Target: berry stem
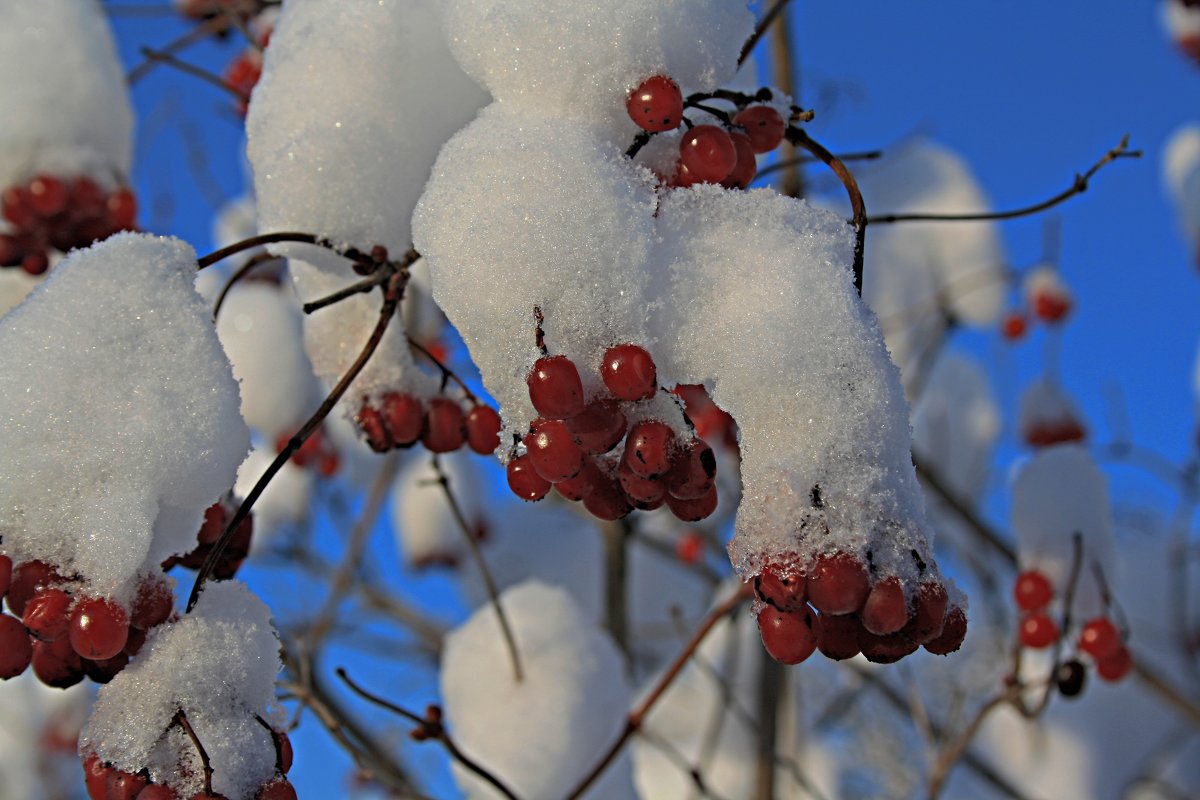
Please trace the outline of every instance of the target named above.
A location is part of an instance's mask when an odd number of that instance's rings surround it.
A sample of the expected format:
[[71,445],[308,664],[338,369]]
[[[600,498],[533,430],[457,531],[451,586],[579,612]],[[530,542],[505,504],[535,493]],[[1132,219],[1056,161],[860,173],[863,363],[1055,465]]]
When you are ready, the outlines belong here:
[[282,242],[295,242],[315,245],[329,250],[357,262],[372,271],[376,265],[369,256],[353,248],[341,248],[329,241],[309,233],[297,232],[277,232],[257,235],[231,244],[198,258],[198,269],[203,269],[237,253],[263,245]]
[[442,374],[442,381],[440,390],[444,392],[449,381],[453,381],[463,392],[466,398],[475,404],[479,404],[478,398],[461,378],[434,354],[423,345],[411,337],[407,337],[410,347],[429,360]]
[[742,65],[774,21],[783,11],[790,0],[776,0],[773,6],[769,8],[758,22],[753,33],[743,46],[738,59],[738,66]]
[[158,51],[148,47],[142,47],[139,52],[149,61],[158,62],[204,81],[221,89],[231,94],[243,104],[249,103],[249,95],[245,92],[227,82],[219,76],[200,67],[184,61],[166,52]]
[[374,271],[365,278],[319,299],[303,304],[302,309],[305,314],[310,314],[355,295],[368,292],[377,286],[387,282],[395,274],[405,271],[407,283],[407,270],[414,262],[420,258],[420,254],[414,249],[409,249],[399,261],[387,261],[382,265],[376,265]]

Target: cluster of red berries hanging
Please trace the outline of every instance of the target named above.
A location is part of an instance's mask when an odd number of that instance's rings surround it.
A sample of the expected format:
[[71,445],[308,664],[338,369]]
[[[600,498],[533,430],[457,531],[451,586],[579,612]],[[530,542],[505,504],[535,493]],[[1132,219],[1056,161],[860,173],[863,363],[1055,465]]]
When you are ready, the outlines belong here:
[[262,76],[263,62],[263,52],[269,43],[273,26],[262,26],[255,36],[256,46],[245,47],[227,66],[223,75],[224,82],[238,94],[237,110],[244,117],[248,110],[249,96]]
[[646,419],[630,424],[626,411],[633,411],[639,402],[653,398],[658,391],[656,367],[648,351],[632,343],[609,347],[598,370],[609,393],[586,400],[577,366],[563,355],[546,355],[536,361],[527,379],[530,399],[539,416],[521,440],[526,452],[511,459],[506,468],[511,491],[526,501],[540,501],[553,487],[565,500],[581,501],[590,513],[603,520],[617,520],[635,509],[651,510],[666,505],[677,518],[690,522],[706,518],[717,508],[716,463],[712,449],[697,436],[680,442],[673,428],[662,420]]
[[[335,475],[340,467],[340,457],[332,442],[325,436],[323,427],[317,427],[291,457],[289,461],[297,467],[303,469],[311,468],[324,478],[330,478]],[[276,453],[282,452],[287,447],[292,435],[284,433],[276,439]]]
[[[1018,634],[1019,646],[1032,649],[1044,649],[1057,643],[1062,636],[1062,631],[1049,613],[1049,607],[1056,597],[1050,580],[1042,573],[1032,569],[1021,572],[1016,578],[1013,594],[1017,607],[1022,613]],[[1089,656],[1101,678],[1111,682],[1119,681],[1127,675],[1133,666],[1132,657],[1117,626],[1108,617],[1096,617],[1086,622],[1081,628],[1077,642],[1078,649]],[[1067,667],[1061,670],[1058,678],[1062,692],[1070,697],[1082,690],[1082,675],[1076,680],[1074,676],[1083,668]],[[1065,665],[1080,662],[1068,660]]]
[[40,173],[23,185],[10,186],[0,193],[0,211],[10,230],[0,234],[0,267],[18,267],[32,275],[40,275],[49,268],[51,250],[65,253],[73,249],[89,246],[120,231],[134,230],[137,207],[134,195],[127,186],[119,186],[110,193],[86,175],[70,179]]
[[[163,570],[170,570],[176,565],[199,571],[224,531],[230,519],[236,514],[237,506],[232,497],[226,497],[206,509],[203,523],[197,535],[197,545],[192,551],[180,556],[172,556],[162,563]],[[252,515],[248,515],[239,524],[217,563],[211,577],[217,580],[228,580],[233,578],[249,553],[253,532]]]
[[8,556],[0,555],[0,596],[5,597],[10,614],[0,613],[0,678],[7,680],[21,674],[32,665],[34,674],[45,686],[67,688],[80,682],[85,676],[98,683],[108,683],[142,647],[149,629],[166,621],[173,613],[173,594],[165,582],[147,578],[141,583],[131,609],[127,610],[111,600],[82,593],[78,579],[60,575],[50,564],[35,560],[13,565]]
[[1073,308],[1073,300],[1070,290],[1062,281],[1056,269],[1049,266],[1040,266],[1032,271],[1025,280],[1023,306],[1006,312],[1001,322],[1001,334],[1008,342],[1022,339],[1028,332],[1031,321],[1038,322],[1052,327],[1062,324]]
[[464,412],[462,404],[457,400],[442,396],[434,396],[423,401],[412,394],[392,391],[375,398],[364,398],[355,419],[369,446],[378,453],[398,448],[408,448],[419,442],[432,453],[455,452],[465,444],[478,454],[491,455],[499,445],[500,418],[496,411],[488,406],[473,401],[469,410]]
[[923,647],[932,654],[947,655],[958,650],[966,636],[967,620],[964,608],[951,603],[946,587],[935,578],[923,579],[908,597],[901,581],[895,576],[873,579],[866,565],[856,556],[843,552],[819,555],[804,569],[792,565],[770,565],[754,578],[754,593],[761,606],[756,617],[764,647],[778,662],[791,665],[801,663],[818,650],[828,658],[841,661],[862,653],[870,662],[891,664]]
[[665,178],[669,186],[686,187],[701,183],[716,183],[729,188],[743,189],[749,186],[757,172],[756,155],[772,152],[784,139],[788,123],[774,107],[758,103],[743,104],[733,115],[722,120],[722,124],[692,124],[684,118],[685,101],[679,86],[668,76],[656,75],[645,80],[629,94],[626,109],[635,123],[648,135],[671,131],[686,123],[687,130],[680,139],[678,162],[674,174]]
[[[82,760],[85,786],[89,800],[184,800],[175,790],[168,786],[151,782],[148,772],[129,773],[103,761],[93,753],[88,753]],[[289,738],[285,732],[269,728],[275,745],[276,759],[276,776],[257,791],[254,800],[296,800],[298,794],[286,776],[293,762],[293,753]],[[186,800],[227,800],[226,796],[208,791],[200,791]]]

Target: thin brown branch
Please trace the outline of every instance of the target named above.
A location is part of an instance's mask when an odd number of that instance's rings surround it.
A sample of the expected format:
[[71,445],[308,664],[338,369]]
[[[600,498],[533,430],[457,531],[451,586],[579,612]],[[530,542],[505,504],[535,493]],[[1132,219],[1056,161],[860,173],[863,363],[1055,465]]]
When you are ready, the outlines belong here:
[[613,743],[571,793],[567,795],[567,800],[578,800],[619,754],[631,736],[639,730],[649,712],[682,671],[702,642],[717,623],[732,613],[753,595],[749,584],[742,584],[735,593],[712,610],[678,655],[644,699],[629,715],[622,731]]
[[752,35],[744,44],[738,59],[738,66],[742,65],[774,21],[783,11],[790,0],[777,0],[774,4],[763,16],[758,22]]
[[605,615],[606,627],[628,664],[630,659],[629,636],[629,615],[627,591],[628,567],[628,549],[630,538],[633,534],[633,524],[627,517],[602,525],[604,555],[605,597]]
[[[192,45],[212,36],[217,35],[226,30],[228,26],[226,20],[219,18],[215,18],[204,22],[155,51],[161,55],[173,55]],[[161,59],[148,59],[137,65],[126,75],[126,83],[131,86],[147,75],[158,64],[162,63]],[[170,13],[174,14],[179,12],[171,5],[165,5]],[[111,14],[118,12],[116,7],[110,6],[105,9]]]
[[1014,685],[986,702],[964,730],[951,742],[940,751],[930,775],[928,793],[929,800],[935,800],[941,793],[954,766],[966,756],[970,744],[991,712],[1005,704],[1013,701],[1020,690]]
[[1129,137],[1126,133],[1116,147],[1112,148],[1085,172],[1076,175],[1070,187],[1044,201],[1016,209],[998,212],[985,212],[961,214],[926,213],[919,212],[892,214],[873,216],[868,219],[869,224],[883,224],[912,221],[974,221],[1010,219],[1035,214],[1053,207],[1087,190],[1091,178],[1105,165],[1122,158],[1141,158],[1142,150],[1132,151],[1128,149]]
[[230,84],[218,75],[196,65],[184,61],[171,54],[146,47],[141,47],[141,54],[150,61],[158,62],[171,67],[223,90],[243,102],[249,102],[249,96],[244,92]]
[[370,692],[355,683],[348,675],[344,668],[338,668],[336,672],[349,688],[364,699],[413,722],[419,726],[414,733],[419,740],[434,739],[440,741],[452,758],[487,782],[503,795],[510,800],[519,800],[518,796],[496,776],[462,751],[450,736],[441,722],[441,710],[431,705],[425,716],[421,716]]
[[474,403],[479,404],[478,398],[461,378],[442,361],[427,348],[409,335],[408,340],[410,347],[418,352],[433,364],[442,373],[442,384],[441,389],[444,391],[448,382],[453,381],[463,392],[467,399]]
[[209,757],[182,708],[176,711],[172,723],[180,726],[191,741],[200,758],[204,775],[204,786],[206,794],[213,795],[212,780],[213,771]]
[[[797,156],[793,158],[780,159],[758,170],[755,174],[756,179],[793,166],[823,163],[819,158],[811,156]],[[877,160],[883,157],[883,150],[871,150],[869,151],[857,151],[835,154],[838,159],[843,162],[852,162]]]
[[364,367],[376,349],[395,313],[403,293],[407,273],[398,273],[385,291],[378,322],[359,355],[317,410],[293,437],[276,457],[248,494],[213,547],[197,575],[191,591],[186,609],[189,613],[194,608],[204,584],[212,573],[238,526],[249,514],[257,500],[281,468],[322,423]]
[[514,634],[500,600],[498,588],[484,558],[473,530],[467,520],[451,488],[449,478],[443,469],[436,454],[432,462],[441,487],[456,521],[466,541],[468,549],[485,585],[492,606],[495,611],[502,634],[508,649],[515,681],[520,684],[524,679],[524,675],[519,652]]

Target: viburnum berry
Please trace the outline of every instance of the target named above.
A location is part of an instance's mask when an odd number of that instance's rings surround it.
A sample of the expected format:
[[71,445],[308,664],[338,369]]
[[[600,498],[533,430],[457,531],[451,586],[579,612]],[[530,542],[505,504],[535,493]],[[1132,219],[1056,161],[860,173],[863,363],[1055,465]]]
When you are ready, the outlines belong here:
[[948,655],[958,650],[965,639],[968,627],[967,617],[964,611],[958,606],[952,606],[946,614],[941,634],[923,645],[927,652],[937,655]]
[[10,556],[0,554],[0,598],[7,594],[11,581],[13,569],[13,565]]
[[544,498],[551,488],[551,483],[540,476],[534,468],[528,455],[523,455],[509,461],[506,469],[508,485],[515,495],[526,501],[539,501]]
[[112,658],[122,651],[127,641],[129,624],[126,611],[112,601],[102,598],[89,597],[81,599],[75,606],[71,616],[70,639],[71,646],[81,657],[96,660]]
[[1019,635],[1019,641],[1022,646],[1037,649],[1048,647],[1059,639],[1059,630],[1057,625],[1045,612],[1034,612],[1023,618],[1020,624]]
[[540,357],[534,364],[527,380],[531,402],[541,416],[550,419],[565,419],[576,416],[584,410],[584,398],[582,385],[577,368],[571,360],[563,355]]
[[807,594],[812,605],[820,612],[837,615],[855,612],[861,608],[870,590],[869,576],[865,567],[859,559],[847,553],[837,552],[818,556],[807,576]]
[[772,107],[763,105],[753,105],[744,109],[734,116],[733,123],[743,128],[754,153],[763,154],[770,152],[780,145],[785,135],[786,125],[780,113]]
[[49,267],[49,259],[44,251],[29,252],[22,258],[21,265],[21,269],[26,273],[33,276],[37,276],[45,273]]
[[666,476],[667,491],[674,497],[684,500],[696,499],[705,496],[714,485],[717,466],[715,456],[711,448],[700,439],[693,439],[685,448],[677,454],[671,468]]
[[293,751],[289,736],[285,731],[273,730],[272,735],[274,742],[277,756],[276,761],[276,768],[279,773],[285,775],[289,772],[293,762]]
[[27,202],[32,211],[41,218],[50,218],[67,209],[69,197],[67,186],[58,178],[48,175],[38,175],[28,183]]
[[577,474],[582,467],[584,455],[564,421],[557,419],[537,419],[531,424],[530,433],[523,440],[528,452],[530,463],[539,476],[551,483],[567,479]]
[[671,452],[675,439],[674,432],[669,425],[658,420],[645,420],[634,425],[628,432],[622,460],[635,475],[648,478],[658,477],[666,474],[672,466]]
[[1033,297],[1033,313],[1039,319],[1048,323],[1056,323],[1065,318],[1071,309],[1071,303],[1069,298],[1047,292],[1040,292]]
[[139,795],[147,786],[149,782],[147,778],[140,775],[119,770],[115,770],[108,776],[106,788],[109,800],[137,800]]
[[605,521],[614,521],[628,515],[633,509],[615,476],[601,474],[600,479],[589,494],[583,500],[583,505],[593,516]]
[[358,426],[366,437],[367,444],[376,452],[386,452],[395,446],[389,432],[383,416],[379,410],[364,402],[357,414],[355,419]]
[[745,134],[732,130],[729,135],[735,147],[736,157],[735,166],[720,183],[726,188],[733,189],[745,189],[751,184],[757,172],[757,162],[749,139]]
[[885,664],[894,663],[916,651],[920,646],[901,632],[884,635],[876,635],[864,630],[860,640],[861,651],[864,657],[872,663]]
[[1082,691],[1085,684],[1086,670],[1083,664],[1074,658],[1060,664],[1055,671],[1055,680],[1058,691],[1065,697],[1077,697]]
[[719,182],[726,178],[737,164],[737,153],[734,143],[726,131],[716,125],[697,125],[690,129],[682,138],[680,145],[680,161],[695,182]]
[[129,633],[126,645],[122,652],[131,658],[137,655],[146,639],[146,631],[142,629],[131,627]]
[[902,633],[915,644],[922,644],[939,636],[942,631],[948,603],[948,597],[945,587],[938,581],[925,581],[917,589],[913,597],[912,613]]
[[14,226],[18,229],[25,229],[34,222],[35,216],[29,201],[28,192],[24,187],[13,186],[5,189],[0,195],[0,214]]
[[902,629],[908,621],[908,607],[903,587],[898,577],[892,576],[874,583],[863,606],[860,616],[864,628],[873,634],[884,635],[896,632]]
[[818,633],[816,620],[810,609],[805,606],[796,611],[782,611],[770,606],[765,606],[759,611],[757,618],[761,639],[766,650],[775,660],[788,665],[795,665],[807,659],[816,649]]
[[388,392],[382,398],[380,404],[380,412],[388,437],[395,446],[408,447],[421,438],[425,422],[425,413],[420,400],[408,393]]
[[114,231],[131,230],[136,228],[137,201],[133,193],[128,187],[120,187],[106,198],[106,205],[109,221]]
[[7,680],[21,674],[29,667],[32,655],[32,644],[25,626],[15,617],[0,612],[0,679]]
[[425,425],[421,435],[422,443],[430,452],[437,453],[451,452],[458,449],[464,444],[466,437],[463,412],[458,402],[449,398],[435,397],[428,400],[425,418]]
[[702,536],[694,531],[688,531],[679,536],[675,543],[675,553],[680,562],[690,565],[697,564],[704,558],[704,541]]
[[1111,654],[1096,663],[1097,672],[1102,679],[1109,682],[1115,682],[1121,680],[1132,670],[1133,664],[1132,656],[1129,650],[1122,645]]
[[596,455],[609,452],[624,438],[627,430],[627,420],[617,401],[609,399],[598,399],[592,401],[578,414],[567,419],[567,425],[583,450],[588,453]]
[[95,753],[90,753],[82,762],[85,780],[85,787],[90,800],[107,800],[107,780],[114,768],[101,761]]
[[32,648],[31,666],[39,681],[50,687],[64,689],[77,684],[83,679],[85,674],[83,660],[73,648],[69,637],[63,637],[51,642],[34,641]]
[[769,564],[754,579],[754,589],[757,597],[766,603],[782,611],[795,611],[805,604],[806,596],[806,582],[804,573],[781,565]]
[[166,621],[174,610],[174,596],[168,584],[164,581],[149,578],[143,580],[139,585],[137,594],[133,602],[130,617],[130,626],[138,628],[144,631]]
[[632,120],[642,129],[649,132],[661,132],[676,129],[682,120],[683,108],[683,98],[679,86],[667,76],[656,75],[647,79],[637,86],[630,94],[627,101],[627,110]]
[[617,473],[618,479],[624,492],[634,507],[644,510],[650,510],[660,507],[664,502],[666,495],[666,488],[661,478],[644,478],[633,473],[626,464],[622,463],[618,468]]
[[1042,573],[1036,570],[1026,570],[1019,574],[1014,584],[1013,594],[1017,607],[1023,611],[1037,611],[1045,608],[1053,598],[1053,588],[1048,578]]
[[577,474],[570,477],[554,483],[554,488],[561,496],[570,501],[581,501],[588,496],[603,478],[594,460],[590,457],[585,455],[582,460],[582,465]]
[[1106,659],[1123,646],[1121,636],[1115,625],[1108,618],[1098,617],[1085,623],[1081,630],[1078,643],[1080,650],[1087,653],[1098,661]]
[[605,353],[600,371],[602,379],[609,391],[620,400],[633,401],[647,399],[653,396],[657,388],[657,373],[653,359],[645,349],[639,346],[626,343],[609,348]]
[[497,412],[489,406],[483,405],[475,405],[467,415],[465,422],[468,446],[475,452],[482,455],[491,455],[499,445],[499,432],[501,428],[501,420]]
[[1001,333],[1004,338],[1009,341],[1014,341],[1023,338],[1027,331],[1027,321],[1024,315],[1019,312],[1011,312],[1006,314],[1001,324]]
[[713,485],[706,494],[698,498],[690,499],[682,499],[674,497],[668,493],[665,498],[667,506],[673,515],[678,519],[685,522],[695,522],[705,519],[715,511],[719,501],[717,487]]
[[29,632],[42,641],[53,641],[67,634],[70,626],[70,608],[73,597],[60,588],[45,587],[37,592],[26,605],[22,620]]
[[285,778],[280,777],[261,787],[255,796],[255,800],[297,800],[297,794],[291,783]]
[[863,627],[857,616],[852,614],[839,615],[821,614],[819,618],[819,628],[817,642],[817,647],[824,656],[832,660],[845,660],[860,654],[862,638],[870,635]]
[[8,606],[14,615],[22,618],[27,602],[43,587],[61,581],[61,578],[49,564],[38,560],[33,560],[18,565],[13,571],[7,597]]

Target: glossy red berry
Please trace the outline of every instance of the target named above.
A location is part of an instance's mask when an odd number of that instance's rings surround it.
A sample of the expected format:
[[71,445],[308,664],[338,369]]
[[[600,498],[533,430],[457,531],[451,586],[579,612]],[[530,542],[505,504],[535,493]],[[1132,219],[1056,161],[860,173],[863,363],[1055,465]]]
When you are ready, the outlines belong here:
[[805,604],[806,596],[806,582],[804,573],[786,567],[775,565],[768,565],[753,579],[756,596],[764,602],[782,611],[795,611]]
[[446,453],[459,449],[464,444],[466,436],[464,415],[458,402],[449,398],[435,397],[429,400],[427,405],[425,423],[421,438],[425,448],[434,453]]
[[541,416],[550,419],[565,419],[576,416],[584,410],[584,398],[582,385],[577,368],[572,361],[562,355],[540,357],[535,363],[527,379],[531,402]]
[[123,649],[127,641],[129,624],[127,614],[120,606],[104,598],[83,598],[76,604],[71,616],[70,644],[81,657],[93,660],[102,660],[114,657]]
[[582,466],[576,475],[554,483],[554,489],[565,499],[572,501],[580,501],[586,498],[596,486],[604,479],[594,460],[589,456],[584,456],[582,460]]
[[1023,618],[1020,625],[1019,634],[1019,641],[1022,646],[1037,649],[1048,647],[1058,640],[1059,636],[1058,626],[1045,612],[1034,612]]
[[706,494],[698,498],[686,500],[674,497],[669,494],[665,498],[667,506],[674,516],[678,519],[685,522],[697,522],[710,516],[716,509],[719,500],[716,486],[714,484]]
[[1079,635],[1079,648],[1097,661],[1101,661],[1108,658],[1117,652],[1123,645],[1121,636],[1115,625],[1108,618],[1098,617],[1085,623]]
[[717,468],[715,456],[711,448],[700,439],[693,439],[676,456],[671,468],[666,476],[667,491],[676,498],[684,500],[696,499],[705,496],[714,485]]
[[45,273],[49,267],[49,259],[47,255],[44,251],[40,250],[26,253],[21,262],[21,269],[28,274],[33,276],[37,276]]
[[968,621],[965,613],[959,606],[952,606],[946,614],[941,634],[937,637],[924,643],[924,648],[929,652],[936,655],[948,655],[958,650],[965,639],[968,627]]
[[66,688],[78,684],[85,676],[83,661],[73,648],[69,637],[63,637],[52,642],[44,642],[38,641],[33,643],[31,665],[35,675],[43,684],[55,688]]
[[501,428],[501,420],[497,412],[489,406],[477,405],[471,409],[466,418],[467,443],[474,452],[483,455],[491,455],[499,445],[499,432]]
[[551,487],[551,483],[540,476],[534,469],[528,454],[509,460],[506,471],[508,484],[513,493],[525,501],[538,501],[545,497]]
[[1014,341],[1023,338],[1027,331],[1027,321],[1023,314],[1016,312],[1011,312],[1004,317],[1001,327],[1001,333],[1004,338],[1009,341]]
[[940,582],[928,581],[919,585],[914,596],[909,620],[903,630],[904,635],[918,645],[934,639],[941,634],[948,604],[948,596],[945,588]]
[[903,587],[899,579],[893,576],[876,582],[871,588],[863,607],[860,617],[864,628],[872,634],[883,635],[894,633],[902,629],[908,621],[908,606]]
[[59,582],[61,579],[50,565],[41,561],[34,560],[22,563],[13,570],[7,597],[8,606],[14,615],[22,618],[27,603],[42,587]]
[[174,596],[168,584],[164,581],[153,579],[145,579],[141,582],[133,603],[130,618],[130,625],[144,631],[166,621],[174,610]]
[[622,344],[609,348],[605,353],[600,372],[605,385],[612,394],[620,400],[631,401],[647,399],[653,396],[657,388],[657,373],[653,359],[645,349],[633,344]]
[[785,135],[786,125],[780,113],[770,106],[754,105],[746,108],[737,114],[733,119],[734,124],[743,128],[754,153],[761,154],[770,152],[779,146]]
[[644,478],[633,473],[623,462],[618,468],[617,473],[618,479],[624,492],[634,507],[645,510],[650,510],[661,506],[666,496],[666,488],[661,478]]
[[273,731],[272,733],[275,744],[277,754],[276,767],[280,773],[285,775],[289,772],[293,762],[293,751],[289,736],[283,731]]
[[606,399],[597,399],[588,404],[581,413],[566,420],[568,426],[584,451],[596,455],[609,452],[624,438],[627,430],[627,420],[617,401]]
[[30,208],[38,216],[44,218],[50,218],[66,210],[69,199],[68,187],[60,179],[47,175],[38,175],[28,183],[27,201]]
[[859,559],[847,553],[839,552],[818,556],[807,578],[807,592],[809,600],[818,611],[829,614],[846,614],[854,612],[861,608],[870,590],[869,578],[866,568]]
[[696,182],[719,182],[726,178],[737,164],[737,153],[733,141],[725,130],[714,125],[696,125],[683,136],[680,146],[680,162],[687,170],[692,180]]
[[722,187],[733,189],[746,189],[752,182],[757,172],[757,162],[749,139],[745,134],[732,130],[729,135],[735,147],[736,157],[735,166],[721,182]]
[[388,436],[395,446],[406,447],[414,443],[421,438],[425,422],[425,413],[420,400],[407,393],[389,392],[382,397],[380,411]]
[[7,680],[22,674],[30,664],[32,653],[32,645],[28,632],[19,619],[0,612],[0,679]]
[[781,611],[769,605],[758,612],[757,620],[763,644],[768,653],[776,660],[783,664],[792,665],[803,662],[813,653],[817,646],[818,630],[814,616],[808,608],[804,607],[796,611]]
[[1048,578],[1042,573],[1036,570],[1026,570],[1018,575],[1014,587],[1014,599],[1018,608],[1024,611],[1037,611],[1045,608],[1053,598],[1053,588]]
[[629,514],[633,508],[616,478],[602,474],[600,479],[596,484],[593,489],[583,501],[584,506],[593,516],[605,521],[614,521]]
[[860,639],[861,651],[864,657],[872,663],[885,664],[894,663],[916,651],[919,645],[900,632],[880,636],[865,631]]
[[547,481],[553,483],[567,479],[577,474],[582,467],[584,455],[564,421],[557,419],[537,419],[531,425],[530,433],[523,440],[528,452],[530,462],[537,474]]
[[363,433],[369,446],[376,452],[386,452],[395,446],[383,417],[379,410],[368,404],[364,404],[356,416],[356,423]]
[[627,102],[627,110],[632,120],[642,129],[649,132],[661,132],[676,129],[682,120],[683,106],[683,97],[679,87],[671,78],[661,75],[656,75],[645,80],[630,93]]
[[1097,672],[1102,679],[1109,682],[1115,682],[1121,680],[1132,670],[1133,660],[1130,652],[1125,646],[1121,646],[1108,656],[1098,661],[1096,666]]
[[107,782],[109,775],[113,772],[113,768],[100,760],[95,754],[91,753],[83,760],[83,768],[85,779],[85,787],[90,800],[107,800]]
[[70,626],[70,609],[73,597],[61,589],[47,587],[39,590],[26,605],[22,621],[31,634],[43,641],[53,641],[67,634]]
[[821,614],[819,618],[819,628],[817,642],[817,647],[824,656],[832,660],[845,660],[858,655],[861,650],[861,642],[863,638],[870,635],[862,626],[857,616],[852,614],[840,615]]
[[622,460],[633,473],[641,477],[652,478],[665,475],[671,467],[675,439],[674,432],[666,423],[656,420],[645,420],[634,425],[628,433]]

